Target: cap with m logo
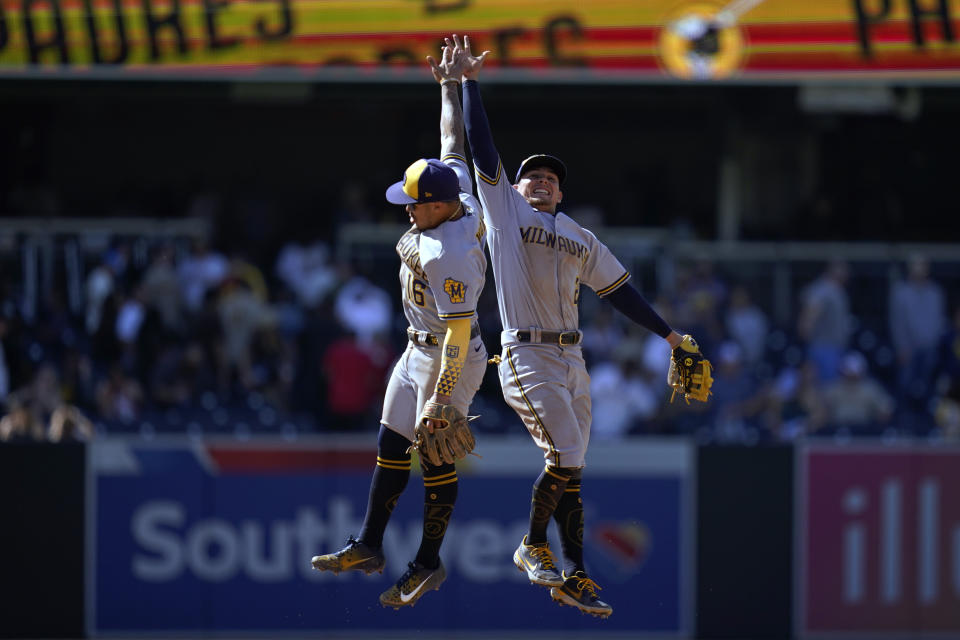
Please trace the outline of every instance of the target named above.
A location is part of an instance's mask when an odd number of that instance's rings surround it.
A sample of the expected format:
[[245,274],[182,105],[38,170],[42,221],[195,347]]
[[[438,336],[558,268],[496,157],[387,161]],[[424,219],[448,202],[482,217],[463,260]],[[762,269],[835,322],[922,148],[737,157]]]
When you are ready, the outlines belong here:
[[459,180],[455,171],[449,166],[437,159],[419,159],[407,168],[401,181],[393,184],[386,191],[386,199],[393,204],[399,204],[424,203],[453,200],[457,199],[460,192]]

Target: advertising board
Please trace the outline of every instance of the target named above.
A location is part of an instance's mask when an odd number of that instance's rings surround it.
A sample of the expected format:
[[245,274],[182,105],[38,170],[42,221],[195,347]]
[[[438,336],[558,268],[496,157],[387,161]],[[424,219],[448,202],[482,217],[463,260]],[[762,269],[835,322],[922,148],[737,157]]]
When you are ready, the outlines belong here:
[[488,442],[480,447],[483,459],[461,466],[457,507],[441,553],[449,577],[440,590],[424,597],[414,609],[383,609],[376,598],[397,579],[415,555],[420,539],[423,503],[419,475],[414,474],[392,518],[383,544],[388,563],[383,575],[332,574],[313,571],[309,558],[318,552],[337,549],[360,528],[375,451],[369,445],[358,442],[239,445],[185,440],[157,443],[105,439],[91,445],[90,581],[89,619],[92,634],[178,632],[295,632],[328,629],[537,629],[589,629],[596,625],[643,634],[682,636],[689,634],[691,570],[691,448],[685,443],[592,447],[583,489],[586,518],[585,544],[588,567],[616,612],[609,620],[599,621],[552,602],[546,589],[532,586],[512,564],[512,554],[526,530],[531,488],[543,459],[527,438],[499,446]]
[[888,634],[893,637],[960,636],[960,450],[954,447],[849,447],[806,447],[801,449],[798,510],[799,544],[798,622],[800,635]]

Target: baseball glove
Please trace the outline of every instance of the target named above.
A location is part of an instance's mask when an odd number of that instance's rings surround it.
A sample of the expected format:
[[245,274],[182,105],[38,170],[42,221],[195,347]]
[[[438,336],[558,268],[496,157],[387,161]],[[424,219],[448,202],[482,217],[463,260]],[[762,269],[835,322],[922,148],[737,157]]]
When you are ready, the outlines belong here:
[[[466,416],[454,406],[430,402],[426,402],[423,412],[414,432],[415,440],[408,450],[415,450],[433,466],[439,466],[445,463],[453,463],[471,453],[477,444],[468,423],[475,418]],[[431,433],[424,423],[427,418],[443,422],[444,426],[436,429]]]
[[671,361],[668,376],[668,385],[673,388],[671,402],[678,393],[682,394],[687,403],[692,399],[702,402],[706,402],[711,394],[711,387],[713,383],[711,362],[703,356],[695,340],[688,334],[683,336],[683,340],[672,352]]

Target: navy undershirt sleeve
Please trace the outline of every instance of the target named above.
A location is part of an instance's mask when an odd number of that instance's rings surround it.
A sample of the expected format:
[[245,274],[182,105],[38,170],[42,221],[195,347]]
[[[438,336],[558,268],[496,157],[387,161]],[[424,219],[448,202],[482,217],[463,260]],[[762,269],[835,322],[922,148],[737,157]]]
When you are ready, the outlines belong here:
[[672,329],[631,284],[626,283],[604,297],[617,309],[627,317],[665,339],[671,333]]
[[469,142],[475,166],[480,172],[489,177],[497,176],[499,157],[495,147],[492,134],[480,95],[478,82],[468,79],[463,85],[463,107],[467,137]]

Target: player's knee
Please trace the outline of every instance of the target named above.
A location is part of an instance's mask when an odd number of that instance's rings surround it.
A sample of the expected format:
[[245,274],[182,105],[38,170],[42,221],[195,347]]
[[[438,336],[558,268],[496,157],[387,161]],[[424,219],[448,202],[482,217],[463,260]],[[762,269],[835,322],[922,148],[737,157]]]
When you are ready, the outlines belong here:
[[550,465],[546,465],[546,473],[552,475],[566,479],[579,478],[582,473],[582,467],[558,467]]
[[407,451],[411,443],[407,438],[381,424],[378,439],[378,456],[391,460],[409,460],[411,456]]

